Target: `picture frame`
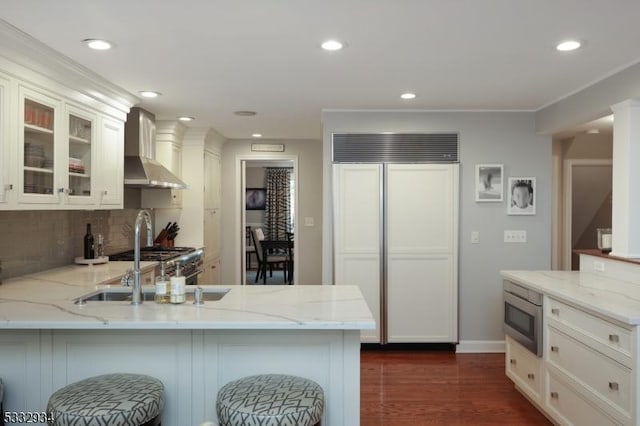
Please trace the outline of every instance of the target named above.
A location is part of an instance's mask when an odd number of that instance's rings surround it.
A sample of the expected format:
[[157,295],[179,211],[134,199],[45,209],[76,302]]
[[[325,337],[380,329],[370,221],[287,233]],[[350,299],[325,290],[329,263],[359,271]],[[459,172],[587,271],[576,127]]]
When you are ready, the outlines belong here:
[[536,215],[536,199],[537,195],[536,182],[536,177],[508,177],[508,200],[507,215]]
[[266,210],[266,188],[246,188],[246,196],[245,200],[246,210]]
[[477,164],[475,170],[475,202],[502,202],[504,197],[503,193],[504,183],[503,177],[504,175],[503,171],[504,169],[503,164]]

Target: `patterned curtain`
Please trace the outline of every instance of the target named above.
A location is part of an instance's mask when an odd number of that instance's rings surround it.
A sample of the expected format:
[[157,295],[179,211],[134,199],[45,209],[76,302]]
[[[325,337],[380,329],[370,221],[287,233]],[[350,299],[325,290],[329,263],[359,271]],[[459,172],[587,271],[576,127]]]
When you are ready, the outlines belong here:
[[291,212],[291,168],[267,168],[266,175],[266,200],[265,223],[265,238],[269,240],[287,240],[287,232],[292,232],[290,220]]

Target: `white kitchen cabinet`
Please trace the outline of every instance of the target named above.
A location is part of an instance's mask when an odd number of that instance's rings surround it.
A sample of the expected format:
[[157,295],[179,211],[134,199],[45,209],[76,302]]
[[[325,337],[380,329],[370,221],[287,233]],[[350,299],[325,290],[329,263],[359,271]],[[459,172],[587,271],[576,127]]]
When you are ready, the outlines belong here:
[[578,393],[565,381],[560,379],[553,374],[548,374],[548,392],[546,396],[545,406],[550,415],[558,424],[563,425],[588,426],[599,426],[618,425],[623,423],[617,422],[592,404],[589,400],[584,398]]
[[[545,361],[549,372],[548,383],[549,388],[546,396],[547,406],[551,414],[571,424],[582,425],[585,418],[597,419],[602,418],[620,424],[634,424],[636,390],[635,367],[632,361],[634,353],[629,344],[633,341],[632,330],[614,322],[598,317],[580,309],[549,297],[545,312]],[[571,407],[585,405],[590,405],[591,417],[585,417],[585,410],[572,410]],[[564,394],[570,394],[571,404],[560,401]]]
[[362,331],[362,342],[402,343],[457,342],[457,274],[458,168],[455,164],[335,164],[334,169],[334,209],[335,213],[334,234],[335,284],[358,284],[376,320],[377,328],[374,332]]
[[97,178],[99,170],[96,165],[100,160],[96,132],[97,115],[89,111],[67,104],[66,108],[67,152],[63,165],[68,164],[67,171],[67,181],[63,185],[66,203],[91,206],[97,204],[98,198]]
[[214,258],[212,259],[205,257],[203,268],[203,272],[198,278],[198,283],[202,285],[221,284],[220,275],[220,258]]
[[33,89],[22,84],[19,87],[19,95],[18,148],[18,204],[47,204],[51,208],[60,204],[62,193],[67,176],[64,167],[67,146],[64,142],[62,103],[61,99],[41,90]]
[[105,117],[102,117],[100,123],[100,150],[101,154],[99,167],[100,173],[100,206],[106,208],[123,208],[124,176],[124,122]]
[[[97,95],[93,97],[74,89],[72,85],[63,85],[43,74],[39,74],[15,64],[8,65],[8,61],[2,59],[0,64],[12,69],[11,74],[4,74],[0,67],[0,210],[39,210],[123,208],[124,121],[129,106],[109,97],[107,88],[101,80],[102,87],[106,92],[96,91]],[[83,90],[91,85],[80,77],[78,82],[85,85]],[[43,64],[42,73],[48,69]]]
[[204,205],[205,209],[220,209],[221,191],[220,181],[221,177],[221,161],[219,153],[208,150],[204,150],[204,190],[205,194],[204,199]]
[[538,357],[520,344],[508,336],[506,338],[506,360],[505,364],[506,374],[533,402],[540,404],[543,388],[543,374],[542,359]]
[[538,358],[507,336],[506,341],[506,374],[520,390],[554,421],[562,425],[611,425],[615,424],[632,425],[640,424],[638,420],[638,369],[637,328],[620,323],[610,318],[593,314],[577,306],[568,304],[549,296],[544,297],[544,342],[543,357]]

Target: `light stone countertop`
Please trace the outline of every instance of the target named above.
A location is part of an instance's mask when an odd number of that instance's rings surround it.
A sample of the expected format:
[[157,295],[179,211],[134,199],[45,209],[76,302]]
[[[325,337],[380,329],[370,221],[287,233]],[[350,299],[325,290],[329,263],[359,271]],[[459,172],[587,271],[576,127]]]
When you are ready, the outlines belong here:
[[[286,286],[201,286],[205,288],[231,289],[220,301],[206,301],[204,305],[199,306],[189,303],[175,305],[147,302],[134,307],[128,302],[87,302],[83,305],[76,305],[73,300],[99,288],[112,287],[123,288],[119,285],[105,286],[101,284],[120,278],[133,262],[110,262],[103,265],[73,265],[5,280],[0,286],[0,329],[232,329],[237,330],[274,329],[343,330],[372,329],[376,326],[373,317],[357,286],[304,286],[300,285]],[[156,262],[140,262],[143,271],[154,267]]]
[[640,325],[640,280],[633,282],[610,278],[596,273],[580,271],[501,271],[502,277],[564,302],[577,306],[593,313],[613,319],[628,325]]

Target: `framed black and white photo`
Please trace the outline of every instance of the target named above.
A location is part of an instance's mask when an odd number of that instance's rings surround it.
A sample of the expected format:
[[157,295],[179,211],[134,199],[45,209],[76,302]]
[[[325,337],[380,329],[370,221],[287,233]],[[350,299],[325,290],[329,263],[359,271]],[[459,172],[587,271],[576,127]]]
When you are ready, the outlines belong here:
[[246,188],[246,210],[265,210],[266,206],[266,188]]
[[508,206],[507,215],[536,215],[536,178],[532,177],[509,177],[508,182],[508,187],[509,191],[508,198]]
[[475,181],[475,202],[503,202],[503,164],[476,164]]

